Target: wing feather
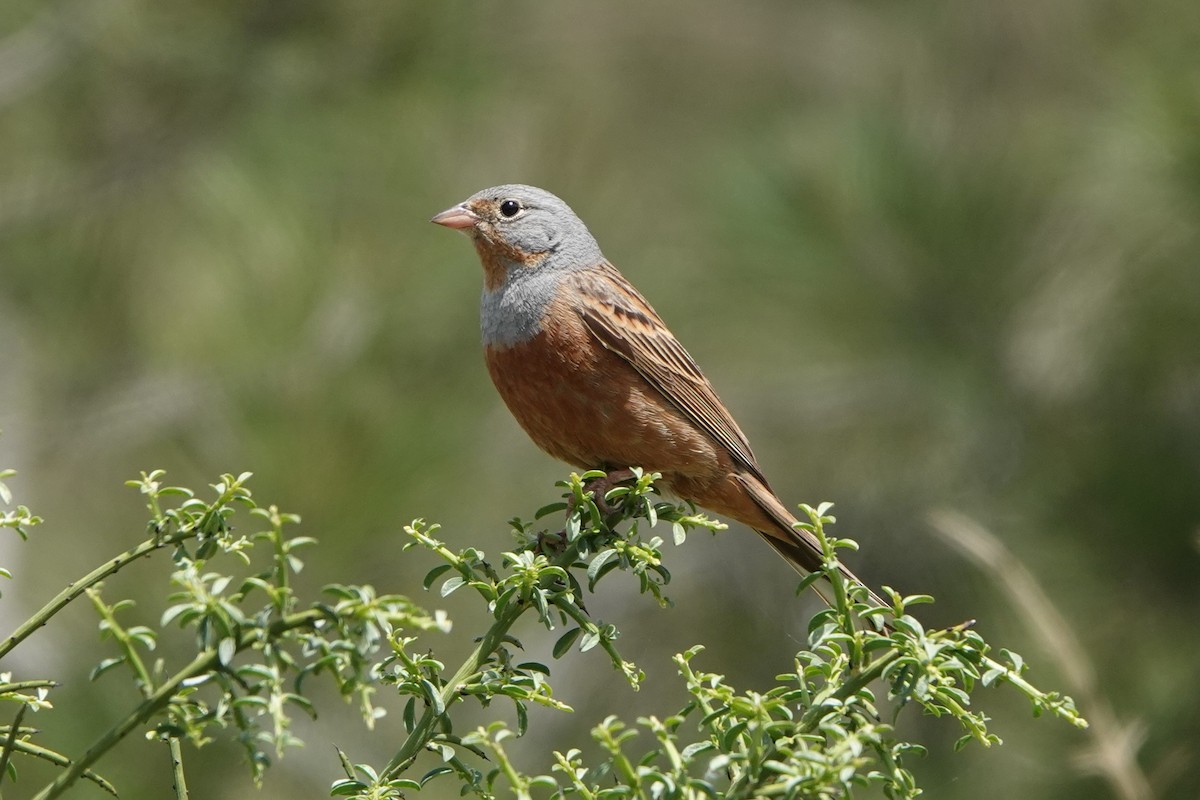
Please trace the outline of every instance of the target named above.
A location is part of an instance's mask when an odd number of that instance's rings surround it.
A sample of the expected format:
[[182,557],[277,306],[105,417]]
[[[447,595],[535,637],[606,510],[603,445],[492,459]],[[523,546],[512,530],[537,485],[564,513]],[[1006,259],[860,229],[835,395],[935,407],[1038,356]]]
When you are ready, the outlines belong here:
[[625,360],[655,389],[677,409],[713,439],[728,450],[737,463],[766,483],[746,438],[695,362],[640,293],[607,261],[583,273],[576,279],[582,303],[580,314],[585,325],[603,346]]

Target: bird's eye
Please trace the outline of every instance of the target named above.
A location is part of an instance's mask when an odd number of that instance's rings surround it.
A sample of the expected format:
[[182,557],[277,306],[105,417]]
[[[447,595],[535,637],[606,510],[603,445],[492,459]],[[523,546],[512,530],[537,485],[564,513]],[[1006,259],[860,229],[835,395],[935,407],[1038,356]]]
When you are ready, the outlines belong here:
[[501,215],[506,218],[513,218],[522,210],[522,206],[520,202],[514,199],[506,199],[500,203],[499,208]]

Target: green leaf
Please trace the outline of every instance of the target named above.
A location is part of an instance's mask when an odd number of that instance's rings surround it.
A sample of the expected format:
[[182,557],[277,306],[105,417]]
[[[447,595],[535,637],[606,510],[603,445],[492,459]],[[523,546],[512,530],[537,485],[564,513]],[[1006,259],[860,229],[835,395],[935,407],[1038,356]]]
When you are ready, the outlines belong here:
[[560,512],[565,510],[568,508],[568,504],[560,501],[543,506],[535,512],[534,519],[540,519],[548,515]]
[[406,732],[411,733],[415,727],[415,707],[416,697],[410,697],[405,705],[403,715],[403,721]]
[[336,781],[331,785],[330,792],[330,797],[352,797],[364,795],[369,789],[368,785],[352,778],[350,779],[343,779]]
[[822,571],[815,571],[807,574],[801,579],[795,591],[796,595],[801,595],[810,587],[825,576]]
[[601,569],[606,563],[619,556],[619,553],[614,549],[607,549],[597,554],[590,563],[587,569],[587,574],[589,581],[589,587],[593,587],[597,579]]
[[442,765],[433,768],[424,774],[419,780],[420,787],[422,788],[431,780],[441,775],[453,773],[453,767]]
[[727,752],[735,751],[737,738],[748,728],[748,721],[742,720],[737,723],[724,732],[720,738],[720,745],[722,749]]
[[581,653],[586,652],[595,647],[601,640],[601,636],[598,629],[593,629],[586,632],[580,644],[579,648]]
[[355,779],[356,774],[353,768],[352,763],[344,752],[339,748],[335,747],[335,750],[343,770],[349,779]]
[[524,736],[528,729],[528,713],[524,704],[520,701],[514,700],[517,720],[516,732],[518,736]]
[[228,637],[221,640],[218,646],[218,660],[223,665],[228,666],[236,653],[237,647],[237,640],[231,637]]
[[89,681],[94,681],[107,671],[125,662],[125,657],[117,657],[109,658],[102,661],[92,670],[89,676]]
[[442,564],[431,569],[425,576],[423,583],[423,588],[428,591],[432,585],[440,575],[453,568],[451,564]]
[[419,683],[428,704],[432,709],[434,714],[439,716],[445,713],[445,707],[438,689],[427,679],[421,679]]
[[558,659],[567,653],[577,638],[582,632],[581,628],[575,627],[562,635],[556,642],[552,650],[552,654],[553,658]]

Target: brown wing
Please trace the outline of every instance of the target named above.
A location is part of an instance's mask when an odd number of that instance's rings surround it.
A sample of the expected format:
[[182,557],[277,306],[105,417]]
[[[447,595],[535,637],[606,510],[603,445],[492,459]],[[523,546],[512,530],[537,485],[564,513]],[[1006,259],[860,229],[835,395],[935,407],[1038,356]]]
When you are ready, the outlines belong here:
[[586,327],[608,349],[623,358],[675,407],[702,430],[729,451],[737,463],[766,483],[746,438],[692,358],[673,335],[650,305],[610,263],[604,262],[598,267],[580,274],[576,280],[582,302],[580,313]]

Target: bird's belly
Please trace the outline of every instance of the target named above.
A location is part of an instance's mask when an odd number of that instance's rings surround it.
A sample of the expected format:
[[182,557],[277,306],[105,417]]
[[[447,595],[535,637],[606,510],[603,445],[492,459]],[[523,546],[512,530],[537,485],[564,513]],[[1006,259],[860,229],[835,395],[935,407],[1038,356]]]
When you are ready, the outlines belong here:
[[636,466],[663,473],[669,482],[674,475],[705,477],[718,473],[723,454],[712,440],[695,428],[623,359],[602,347],[579,322],[550,332],[545,328],[530,339],[507,347],[487,346],[486,363],[496,388],[520,425],[538,446],[553,456],[581,468],[618,468]]

